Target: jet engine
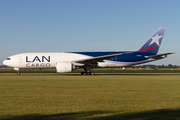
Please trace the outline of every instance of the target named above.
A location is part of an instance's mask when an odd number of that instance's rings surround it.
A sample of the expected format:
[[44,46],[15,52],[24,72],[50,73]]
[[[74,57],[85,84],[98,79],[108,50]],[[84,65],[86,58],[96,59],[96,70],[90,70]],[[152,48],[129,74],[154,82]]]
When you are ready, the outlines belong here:
[[70,72],[74,70],[75,70],[75,66],[71,63],[67,62],[59,62],[57,63],[56,64],[56,69],[57,73],[63,73]]

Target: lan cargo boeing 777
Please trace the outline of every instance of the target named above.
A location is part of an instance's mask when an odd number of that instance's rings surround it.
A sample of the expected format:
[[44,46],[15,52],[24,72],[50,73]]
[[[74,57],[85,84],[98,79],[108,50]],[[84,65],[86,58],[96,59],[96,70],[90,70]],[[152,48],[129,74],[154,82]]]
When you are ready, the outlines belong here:
[[154,61],[165,58],[170,54],[174,54],[172,53],[157,54],[158,51],[162,41],[166,28],[164,27],[160,27],[138,51],[126,52],[81,52],[53,53],[24,53],[11,56],[6,59],[3,63],[3,64],[14,68],[14,70],[17,70],[17,74],[20,75],[20,73],[19,69],[24,68],[30,68],[30,69],[34,68],[38,69],[49,68],[56,68],[57,73],[63,73],[70,72],[76,69],[77,68],[82,68],[86,71],[85,72],[81,72],[82,75],[93,75],[94,73],[89,71],[93,68],[110,67],[119,67],[135,65],[149,62]]

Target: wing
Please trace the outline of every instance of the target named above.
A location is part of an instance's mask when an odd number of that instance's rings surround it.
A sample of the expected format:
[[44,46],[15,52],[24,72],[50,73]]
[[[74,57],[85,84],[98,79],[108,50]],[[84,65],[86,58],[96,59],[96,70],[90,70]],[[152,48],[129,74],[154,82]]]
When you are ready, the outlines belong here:
[[167,57],[167,55],[174,54],[176,52],[169,52],[171,53],[167,53],[155,55],[149,56],[145,56],[145,58],[156,58],[163,57],[163,56]]
[[111,60],[109,59],[116,56],[125,55],[123,54],[133,53],[131,52],[123,52],[125,53],[121,53],[109,55],[102,56],[94,57],[86,59],[76,60],[78,61],[72,61],[76,63],[89,64],[97,64],[97,62],[103,62],[103,60]]

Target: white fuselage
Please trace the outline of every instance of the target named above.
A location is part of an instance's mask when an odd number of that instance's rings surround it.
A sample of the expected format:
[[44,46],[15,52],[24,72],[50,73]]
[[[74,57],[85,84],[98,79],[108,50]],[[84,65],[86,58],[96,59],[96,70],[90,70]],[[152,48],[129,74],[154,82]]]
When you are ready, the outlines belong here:
[[[79,63],[74,62],[74,61],[86,59],[92,58],[91,56],[83,55],[84,54],[68,53],[21,53],[23,54],[19,54],[11,56],[6,60],[2,63],[4,64],[11,67],[18,68],[52,68],[56,68],[56,64],[59,62],[69,62],[74,64],[72,65],[78,66],[82,66],[85,64]],[[104,62],[98,62],[98,65],[95,67],[119,67],[132,65],[142,63],[153,61],[153,59],[147,59],[149,60],[134,62],[117,62],[109,60],[104,60]]]

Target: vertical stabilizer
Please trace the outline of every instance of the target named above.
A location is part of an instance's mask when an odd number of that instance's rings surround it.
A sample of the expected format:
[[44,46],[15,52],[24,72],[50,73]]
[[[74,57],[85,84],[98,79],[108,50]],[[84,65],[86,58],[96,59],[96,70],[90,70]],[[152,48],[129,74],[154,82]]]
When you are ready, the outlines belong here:
[[161,27],[151,36],[153,37],[150,37],[148,41],[138,50],[144,52],[149,52],[157,54],[158,51],[162,41],[166,28],[167,27]]

